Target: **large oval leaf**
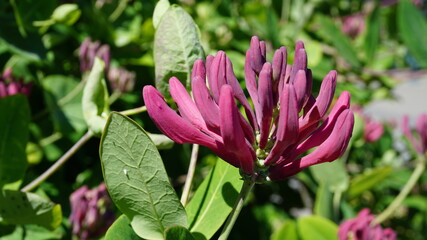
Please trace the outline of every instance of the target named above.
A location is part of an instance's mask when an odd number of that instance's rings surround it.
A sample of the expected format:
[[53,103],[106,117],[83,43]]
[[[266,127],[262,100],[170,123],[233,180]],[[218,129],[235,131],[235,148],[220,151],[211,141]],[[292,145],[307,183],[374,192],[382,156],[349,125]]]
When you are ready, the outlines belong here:
[[198,29],[190,15],[184,11],[181,7],[172,5],[168,9],[161,18],[155,34],[154,51],[156,87],[167,99],[170,95],[168,89],[168,84],[170,77],[175,76],[183,82],[187,89],[190,89],[190,79],[192,66],[195,60],[203,58],[204,54],[199,38]]
[[30,119],[30,112],[27,100],[24,95],[19,94],[0,99],[0,143],[0,189],[4,184],[18,181],[23,177],[27,163],[25,150],[28,139],[28,126]]
[[108,119],[106,125],[101,141],[100,152],[102,166],[105,182],[112,199],[119,209],[130,219],[132,228],[140,237],[148,239],[163,239],[165,229],[170,226],[175,225],[187,226],[187,217],[185,211],[169,181],[160,156],[154,144],[145,131],[136,123],[129,118],[118,113],[112,113]]
[[421,11],[415,7],[412,3],[407,0],[403,0],[399,2],[398,13],[398,26],[399,34],[405,44],[408,48],[411,54],[417,61],[420,66],[427,69],[427,24],[426,20],[423,16]]
[[190,229],[196,239],[210,239],[222,225],[231,211],[234,203],[242,186],[243,182],[240,178],[238,169],[234,167],[222,160],[218,159],[217,163],[206,178],[199,187],[186,208],[189,219]]

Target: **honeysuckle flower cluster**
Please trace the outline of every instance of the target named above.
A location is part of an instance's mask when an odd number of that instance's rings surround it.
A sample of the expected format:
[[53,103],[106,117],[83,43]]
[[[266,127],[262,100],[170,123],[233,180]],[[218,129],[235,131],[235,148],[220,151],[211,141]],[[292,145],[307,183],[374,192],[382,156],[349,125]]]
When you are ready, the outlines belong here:
[[29,96],[30,93],[32,88],[32,83],[24,83],[24,82],[23,78],[17,79],[12,75],[12,70],[11,68],[7,68],[0,77],[0,98],[17,94],[21,93],[27,96]]
[[105,69],[107,73],[109,68],[111,58],[110,53],[110,49],[109,45],[105,44],[102,44],[98,41],[92,42],[92,38],[86,38],[81,45],[79,49],[79,55],[81,72],[86,72],[91,70],[94,63],[96,57],[98,57],[103,60],[105,64]]
[[369,209],[362,209],[356,217],[343,222],[339,227],[338,236],[340,240],[392,240],[396,239],[397,235],[392,229],[388,228],[383,229],[379,224],[375,225],[371,224],[375,217],[375,216],[371,214]]
[[[179,143],[194,143],[208,147],[221,158],[241,170],[243,176],[261,182],[267,179],[278,180],[287,178],[312,165],[335,160],[343,154],[350,139],[354,123],[354,116],[350,108],[350,93],[343,91],[332,108],[329,115],[327,113],[334,96],[337,74],[332,70],[324,79],[317,97],[312,96],[312,77],[311,70],[307,68],[307,55],[302,42],[296,44],[293,65],[287,64],[287,51],[284,46],[274,52],[272,63],[266,61],[266,45],[256,37],[252,37],[249,51],[246,52],[245,73],[246,87],[251,98],[246,97],[233,71],[232,63],[223,51],[219,51],[216,56],[208,56],[205,64],[201,59],[194,63],[191,80],[192,98],[188,93],[184,86],[177,78],[173,77],[169,80],[170,93],[178,108],[179,114],[169,107],[160,92],[152,86],[143,87],[143,95],[148,113],[158,127],[166,136]],[[235,100],[243,107],[246,117],[240,112]],[[317,147],[313,152],[304,156],[305,151]],[[250,105],[251,100],[254,110]]]
[[77,236],[80,239],[90,239],[99,237],[103,235],[115,220],[115,215],[112,209],[112,201],[108,195],[106,187],[104,183],[101,183],[97,188],[90,189],[86,186],[81,187],[71,194],[70,199],[71,210],[70,221],[72,228],[73,235]]
[[413,135],[409,126],[409,117],[405,115],[402,122],[403,132],[412,144],[415,150],[420,154],[425,154],[427,149],[427,114],[422,114],[418,116],[415,129],[418,134],[418,138]]
[[134,89],[135,81],[136,76],[134,72],[129,71],[122,67],[111,67],[108,73],[108,78],[111,88],[121,93],[125,93],[130,92]]
[[367,142],[376,142],[384,133],[384,125],[379,121],[373,119],[365,114],[364,115],[363,109],[359,106],[352,106],[352,110],[361,117],[364,123],[363,136],[364,140]]

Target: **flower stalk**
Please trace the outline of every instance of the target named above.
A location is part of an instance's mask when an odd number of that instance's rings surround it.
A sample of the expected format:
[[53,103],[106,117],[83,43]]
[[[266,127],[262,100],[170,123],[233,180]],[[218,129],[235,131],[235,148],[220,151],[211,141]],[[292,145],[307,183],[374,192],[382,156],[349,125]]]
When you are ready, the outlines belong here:
[[228,218],[226,222],[218,240],[226,240],[231,232],[232,229],[244,205],[244,203],[246,199],[250,193],[252,189],[255,184],[255,181],[251,180],[245,180],[242,187],[234,206],[231,213]]

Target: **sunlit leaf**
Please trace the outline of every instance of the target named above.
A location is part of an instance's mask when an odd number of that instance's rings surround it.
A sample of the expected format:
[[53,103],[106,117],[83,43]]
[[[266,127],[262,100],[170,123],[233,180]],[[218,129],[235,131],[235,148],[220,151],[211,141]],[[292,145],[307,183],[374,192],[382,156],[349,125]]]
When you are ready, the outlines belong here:
[[224,222],[231,211],[243,183],[240,177],[238,169],[234,167],[219,158],[216,164],[209,174],[198,188],[196,192],[186,208],[189,220],[190,231],[191,231],[196,239],[210,239],[221,226]]
[[29,136],[28,127],[30,120],[30,112],[27,99],[24,95],[19,94],[0,99],[0,154],[0,189],[4,184],[14,182],[20,180],[24,175],[27,164],[26,152],[25,151]]
[[187,217],[185,211],[169,181],[160,156],[154,144],[145,131],[137,124],[126,116],[112,112],[108,118],[101,142],[100,153],[104,178],[109,192],[112,199],[119,209],[123,213],[129,218],[133,229],[139,237],[150,239],[163,239],[165,229],[171,226],[176,225],[187,226]]
[[198,29],[191,16],[178,6],[173,5],[170,6],[161,19],[155,34],[154,50],[155,68],[155,77],[157,89],[166,97],[170,96],[168,86],[169,79],[173,76],[177,77],[184,85],[188,89],[190,89],[190,80],[192,67],[195,60],[203,58],[204,54],[199,38]]
[[181,226],[174,226],[167,229],[166,228],[165,235],[165,239],[168,240],[194,240],[194,238],[191,234],[189,230]]
[[302,240],[314,240],[312,239],[321,240],[338,240],[337,234],[338,230],[338,226],[334,223],[328,219],[319,216],[313,215],[311,216],[303,217],[298,219],[297,223],[298,229],[299,234]]
[[374,169],[367,171],[362,174],[357,176],[353,179],[350,182],[350,186],[348,192],[349,197],[352,198],[357,196],[365,191],[369,190],[374,187],[379,183],[389,176],[392,172],[393,168],[388,166],[384,166],[382,167],[378,167]]

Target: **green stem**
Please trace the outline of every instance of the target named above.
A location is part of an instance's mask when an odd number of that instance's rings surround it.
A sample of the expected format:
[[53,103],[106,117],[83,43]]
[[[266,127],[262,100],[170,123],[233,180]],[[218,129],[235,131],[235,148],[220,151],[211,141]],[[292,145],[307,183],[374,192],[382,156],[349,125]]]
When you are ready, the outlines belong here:
[[80,140],[76,143],[58,160],[47,170],[42,174],[30,183],[21,189],[22,192],[28,192],[34,189],[48,178],[54,173],[68,160],[93,136],[92,132],[88,131],[85,135],[82,136]]
[[226,240],[228,237],[240,213],[243,207],[245,200],[249,194],[253,187],[255,183],[256,182],[252,181],[245,180],[241,190],[236,201],[231,213],[227,220],[224,227],[218,240]]
[[110,96],[108,100],[108,104],[111,105],[117,100],[119,99],[119,98],[122,94],[122,93],[118,91],[114,91],[111,96]]
[[127,110],[120,112],[122,114],[127,116],[132,115],[133,115],[147,111],[147,110],[146,106],[141,106],[143,107],[140,107],[132,109]]
[[425,168],[426,160],[423,156],[418,162],[413,172],[408,181],[398,195],[386,209],[373,220],[371,224],[373,225],[380,224],[390,217],[393,213],[402,203],[424,172]]
[[199,149],[199,145],[197,144],[193,144],[193,146],[191,156],[190,163],[184,186],[183,192],[181,198],[181,202],[184,207],[187,205],[188,200],[192,184],[194,176],[197,160],[198,153]]

